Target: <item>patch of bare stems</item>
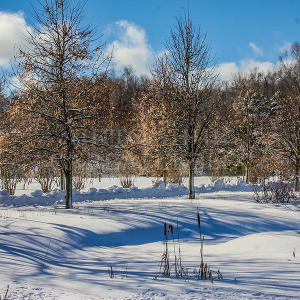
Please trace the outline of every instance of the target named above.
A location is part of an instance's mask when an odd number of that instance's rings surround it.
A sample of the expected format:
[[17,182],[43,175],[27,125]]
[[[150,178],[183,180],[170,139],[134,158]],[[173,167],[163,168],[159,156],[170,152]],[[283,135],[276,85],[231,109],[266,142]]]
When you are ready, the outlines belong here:
[[8,285],[3,295],[0,294],[0,300],[8,300],[9,290],[9,285]]
[[285,182],[280,180],[281,181],[269,182],[263,182],[262,184],[258,185],[253,185],[254,192],[254,196],[253,197],[256,202],[261,203],[278,203],[276,204],[283,203],[281,204],[291,203],[297,200],[297,196],[294,190],[294,186],[293,184],[289,182]]
[[[188,273],[188,268],[183,266],[183,259],[181,249],[181,245],[178,225],[177,221],[176,232],[173,225],[171,224],[164,223],[164,250],[161,258],[159,274],[165,277],[170,277],[173,273],[175,277],[181,277],[190,278],[190,275]],[[204,237],[201,230],[201,220],[199,211],[197,211],[197,223],[199,232],[200,250],[200,263],[198,268],[194,268],[193,275],[195,275],[198,280],[209,280],[212,284],[215,279],[220,280],[224,278],[219,270],[215,271],[208,267],[208,265],[204,260],[203,248],[204,244]],[[169,257],[173,253],[174,257],[174,261]],[[157,279],[158,275],[157,273],[153,278]]]

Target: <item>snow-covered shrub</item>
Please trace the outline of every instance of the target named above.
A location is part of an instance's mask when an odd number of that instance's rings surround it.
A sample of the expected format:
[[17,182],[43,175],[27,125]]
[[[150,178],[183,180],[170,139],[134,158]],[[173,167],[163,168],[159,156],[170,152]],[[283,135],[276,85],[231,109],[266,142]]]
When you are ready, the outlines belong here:
[[278,182],[270,182],[266,183],[264,182],[259,186],[253,186],[254,194],[254,198],[256,202],[263,203],[288,203],[294,200],[296,200],[296,196],[294,192],[294,187],[292,183],[288,182],[280,181],[276,181]]
[[52,164],[45,164],[45,165],[37,167],[34,175],[36,180],[41,186],[43,193],[47,193],[51,192],[54,186],[56,178],[56,171]]
[[133,176],[137,175],[136,174],[136,167],[132,161],[125,155],[125,156],[121,158],[121,162],[118,167],[119,178],[121,186],[124,188],[130,188],[134,186],[134,181]]
[[157,177],[153,182],[152,180],[153,186],[154,187],[161,187],[163,183],[163,187],[167,187],[167,185],[172,184],[182,185],[183,184],[183,180],[186,174],[180,169],[169,168],[169,169],[163,171],[162,174],[162,180],[160,180],[160,177]]
[[134,183],[134,179],[130,176],[124,176],[120,178],[120,183],[123,188],[129,188],[133,187]]
[[76,190],[80,190],[84,189],[86,182],[86,178],[84,178],[80,176],[77,176],[73,177],[73,186]]
[[22,176],[21,177],[21,172],[16,166],[8,164],[4,164],[6,165],[1,165],[0,170],[1,185],[1,189],[6,189],[9,194],[10,195],[14,195],[15,193],[17,183],[21,182]]
[[89,173],[90,169],[87,163],[78,161],[76,161],[73,166],[73,176],[72,180],[73,186],[75,189],[79,191],[85,188],[87,181],[88,176],[89,178]]

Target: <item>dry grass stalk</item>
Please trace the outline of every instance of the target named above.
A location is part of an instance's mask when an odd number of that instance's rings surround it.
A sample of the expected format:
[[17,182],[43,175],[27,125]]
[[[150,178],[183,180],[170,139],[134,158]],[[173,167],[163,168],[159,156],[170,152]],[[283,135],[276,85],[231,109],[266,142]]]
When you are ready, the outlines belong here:
[[177,260],[176,249],[174,235],[173,225],[170,224],[168,228],[168,232],[170,231],[172,235],[173,244],[174,256],[174,260],[175,272],[176,276],[179,276],[178,262]]
[[203,257],[203,248],[204,236],[202,236],[201,225],[201,221],[200,214],[197,207],[197,221],[199,233],[200,243],[200,255],[201,259],[200,260],[200,264],[199,273],[201,280],[204,280],[205,275],[206,277],[205,271],[205,267]]
[[[182,258],[179,233],[178,222],[177,220],[177,247],[176,244],[174,234],[174,226],[171,224],[164,223],[164,251],[162,255],[160,265],[160,269],[159,273],[163,276],[171,276],[170,259],[169,247],[168,242],[168,234],[172,234],[174,257],[174,265],[175,273],[176,277],[181,277],[185,276],[188,277],[188,272],[187,268],[184,268],[182,264]],[[200,267],[194,269],[194,274],[197,275],[198,279],[205,280],[209,280],[212,284],[215,279],[221,280],[223,277],[220,271],[214,271],[208,267],[207,263],[204,263],[203,247],[204,243],[204,237],[202,233],[201,224],[201,218],[199,212],[197,208],[197,222],[199,231],[200,243]],[[154,279],[157,279],[158,274],[154,275]],[[214,278],[214,274],[216,275]]]
[[216,273],[217,275],[217,279],[219,280],[223,279],[223,277],[220,271],[219,272],[219,268],[217,272],[216,272],[212,270],[208,267],[207,263],[204,263],[203,247],[204,243],[204,237],[202,233],[201,226],[201,219],[200,214],[198,208],[197,209],[197,221],[199,233],[200,243],[200,265],[198,273],[198,279],[205,280],[209,280],[212,284],[214,279],[213,277],[213,273]]
[[177,221],[177,239],[178,247],[179,263],[179,270],[178,275],[181,277],[183,277],[184,271],[182,264],[181,248],[180,241],[179,231],[178,220]]
[[5,292],[3,296],[3,298],[0,294],[0,300],[8,300],[9,285],[8,284]]
[[111,265],[108,271],[109,275],[109,276],[112,280],[113,279],[115,275],[114,274],[113,268]]
[[[168,238],[167,234],[168,232],[167,227],[167,223],[164,223],[164,229],[165,245],[165,249],[162,255],[160,267],[160,271],[164,277],[165,276],[170,276],[170,264],[169,257],[168,242]],[[162,273],[161,271],[162,267],[163,268]]]

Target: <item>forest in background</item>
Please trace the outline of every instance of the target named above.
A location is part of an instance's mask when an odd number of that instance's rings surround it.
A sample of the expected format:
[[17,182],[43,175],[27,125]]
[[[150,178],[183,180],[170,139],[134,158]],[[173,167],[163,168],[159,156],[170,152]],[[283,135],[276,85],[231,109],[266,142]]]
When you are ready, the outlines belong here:
[[71,0],[46,0],[34,9],[37,26],[28,34],[26,49],[20,49],[13,63],[12,71],[3,75],[0,86],[1,112],[0,174],[2,187],[13,195],[16,183],[34,178],[40,181],[44,192],[50,192],[54,178],[60,178],[59,188],[66,190],[65,208],[72,207],[72,188],[79,188],[86,178],[112,174],[120,177],[125,187],[132,184],[131,178],[136,175],[162,177],[165,183],[182,183],[183,177],[189,177],[189,198],[194,198],[194,175],[206,174],[214,177],[227,176],[243,176],[247,183],[261,183],[271,177],[294,183],[295,191],[300,191],[300,43],[295,42],[287,53],[279,59],[276,70],[265,74],[255,70],[247,74],[238,74],[230,81],[222,82],[214,70],[213,49],[210,49],[206,34],[194,25],[188,13],[177,19],[166,43],[166,51],[156,59],[149,77],[135,75],[133,70],[128,67],[120,74],[114,73],[111,57],[104,52],[104,48],[91,27],[81,25],[82,7]]

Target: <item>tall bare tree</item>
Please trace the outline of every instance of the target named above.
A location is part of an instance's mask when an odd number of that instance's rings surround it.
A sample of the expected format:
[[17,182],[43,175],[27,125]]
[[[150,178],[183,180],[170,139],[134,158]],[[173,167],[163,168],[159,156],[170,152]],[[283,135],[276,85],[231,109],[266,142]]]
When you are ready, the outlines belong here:
[[201,153],[211,147],[209,144],[210,127],[215,121],[219,99],[217,94],[214,89],[216,78],[213,71],[210,50],[206,39],[206,35],[201,32],[199,28],[195,28],[190,17],[188,13],[182,18],[178,18],[176,28],[171,31],[171,38],[167,41],[165,55],[159,58],[153,72],[153,79],[152,90],[154,106],[150,112],[156,119],[156,125],[163,127],[152,134],[157,134],[158,139],[163,152],[173,156],[173,161],[183,161],[188,165],[189,175],[189,199],[195,198],[194,180],[195,167]]
[[20,118],[16,120],[16,129],[13,133],[14,140],[18,141],[23,157],[32,157],[37,161],[42,161],[50,158],[57,163],[64,173],[66,184],[65,208],[70,208],[72,204],[72,168],[75,155],[82,153],[89,153],[87,145],[96,145],[96,141],[104,137],[101,130],[92,132],[93,127],[102,116],[102,123],[109,114],[106,110],[108,105],[100,105],[108,99],[105,92],[99,94],[95,92],[95,86],[101,85],[106,88],[106,74],[109,63],[109,59],[103,55],[102,47],[97,45],[94,32],[90,27],[81,25],[82,6],[70,0],[45,0],[40,2],[40,7],[33,10],[36,22],[32,32],[28,32],[27,47],[20,50],[17,58],[19,86],[22,90],[15,104],[13,116]]

